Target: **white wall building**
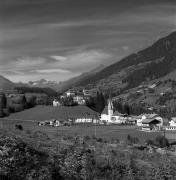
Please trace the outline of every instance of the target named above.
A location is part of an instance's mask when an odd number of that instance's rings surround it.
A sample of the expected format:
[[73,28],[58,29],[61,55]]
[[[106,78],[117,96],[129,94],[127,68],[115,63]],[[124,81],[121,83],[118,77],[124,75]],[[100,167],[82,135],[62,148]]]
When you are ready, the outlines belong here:
[[176,117],[172,117],[170,123],[169,121],[170,126],[175,127],[176,127]]
[[113,106],[112,101],[110,98],[108,101],[108,106],[105,106],[105,107],[102,113],[101,112],[101,116],[100,120],[105,122],[108,123],[112,123],[113,110]]
[[53,107],[57,107],[60,106],[60,102],[58,100],[54,99],[53,102]]
[[111,122],[114,124],[125,124],[126,123],[127,119],[128,118],[124,117],[125,116],[117,111],[115,111],[112,116],[111,118]]
[[80,105],[85,105],[86,103],[85,98],[84,100],[83,96],[74,96],[73,99],[73,101],[79,104]]
[[65,93],[67,97],[74,96],[75,95],[75,91],[73,90],[69,90],[66,92]]
[[142,117],[142,121],[145,119],[155,119],[159,121],[160,121],[160,125],[163,126],[163,118],[161,117],[157,114],[143,114]]

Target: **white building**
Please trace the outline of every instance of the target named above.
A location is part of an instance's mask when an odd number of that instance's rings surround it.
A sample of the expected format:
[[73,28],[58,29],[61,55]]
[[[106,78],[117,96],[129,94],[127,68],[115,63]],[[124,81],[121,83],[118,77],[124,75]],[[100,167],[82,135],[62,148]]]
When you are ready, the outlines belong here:
[[57,107],[60,106],[60,102],[58,100],[54,99],[53,102],[53,107]]
[[160,126],[163,126],[163,118],[161,117],[157,114],[143,114],[142,117],[142,121],[146,119],[154,119],[159,121],[160,122]]
[[112,116],[111,118],[111,122],[114,124],[125,124],[127,122],[127,118],[122,114],[117,111],[115,111]]
[[101,114],[101,118],[99,119],[103,122],[110,123],[112,123],[113,110],[113,106],[112,101],[110,98],[108,101],[108,106],[105,106],[105,107],[102,113]]
[[142,115],[142,130],[150,131],[154,131],[161,130],[161,127],[163,127],[163,118],[156,114],[146,114]]
[[79,104],[80,105],[85,105],[86,103],[86,102],[83,96],[77,96],[79,95],[75,96],[74,95],[73,100],[74,102]]
[[176,127],[176,117],[172,117],[170,122],[169,123],[171,127]]
[[75,91],[70,89],[71,90],[66,91],[65,93],[67,97],[74,96],[75,95]]

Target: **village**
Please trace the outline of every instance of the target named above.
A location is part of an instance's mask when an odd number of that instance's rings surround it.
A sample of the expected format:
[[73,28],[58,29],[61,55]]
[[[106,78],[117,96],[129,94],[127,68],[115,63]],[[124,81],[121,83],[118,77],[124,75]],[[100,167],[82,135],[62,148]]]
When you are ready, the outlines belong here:
[[[71,126],[71,124],[87,123],[91,124],[108,125],[132,125],[138,127],[139,130],[148,132],[161,131],[165,130],[168,131],[176,131],[176,117],[173,117],[169,120],[165,118],[154,112],[150,113],[143,113],[139,115],[134,115],[125,113],[125,114],[121,113],[117,110],[113,110],[115,109],[113,105],[113,99],[111,98],[108,99],[106,104],[101,112],[97,112],[94,110],[89,108],[85,103],[91,99],[96,93],[96,92],[89,91],[84,89],[77,91],[79,90],[70,89],[58,97],[53,99],[51,107],[58,109],[70,106],[69,111],[74,112],[69,114],[69,118],[66,114],[58,117],[56,116],[50,119],[45,119],[37,124],[40,126],[63,126],[61,125]],[[2,93],[1,94],[0,98],[3,105],[3,98],[7,97],[7,101],[6,103],[11,101],[14,105],[20,106],[21,101],[23,101],[26,96],[27,98],[36,96],[35,100],[38,105],[42,105],[46,99],[46,94],[39,94],[29,93],[25,96],[22,94],[16,93],[18,92],[12,93],[11,92],[6,94]],[[74,113],[76,107],[73,106],[78,106],[78,109],[76,113]],[[4,108],[1,104],[1,114]],[[65,105],[63,102],[69,102]]]

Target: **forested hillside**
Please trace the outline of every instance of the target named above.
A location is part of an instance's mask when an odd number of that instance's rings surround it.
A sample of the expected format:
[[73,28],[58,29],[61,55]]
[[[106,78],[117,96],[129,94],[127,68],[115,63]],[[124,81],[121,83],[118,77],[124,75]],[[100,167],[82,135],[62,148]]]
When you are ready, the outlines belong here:
[[175,70],[176,68],[176,32],[174,32],[169,35],[159,40],[151,46],[143,50],[138,52],[139,53],[132,54],[118,62],[109,66],[101,71],[92,76],[76,84],[79,86],[85,86],[89,88],[94,88],[92,87],[101,88],[105,90],[109,87],[114,92],[118,92],[118,89],[128,89],[136,86],[145,81],[148,81],[162,77]]

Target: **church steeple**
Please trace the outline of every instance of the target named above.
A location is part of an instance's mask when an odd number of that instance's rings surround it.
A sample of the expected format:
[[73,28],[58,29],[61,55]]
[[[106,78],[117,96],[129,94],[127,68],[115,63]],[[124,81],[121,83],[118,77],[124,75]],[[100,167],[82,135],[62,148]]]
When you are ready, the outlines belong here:
[[108,110],[112,110],[113,112],[113,105],[111,97],[108,101]]
[[111,120],[113,113],[113,105],[112,100],[113,99],[109,98],[108,103],[108,121],[111,122]]

